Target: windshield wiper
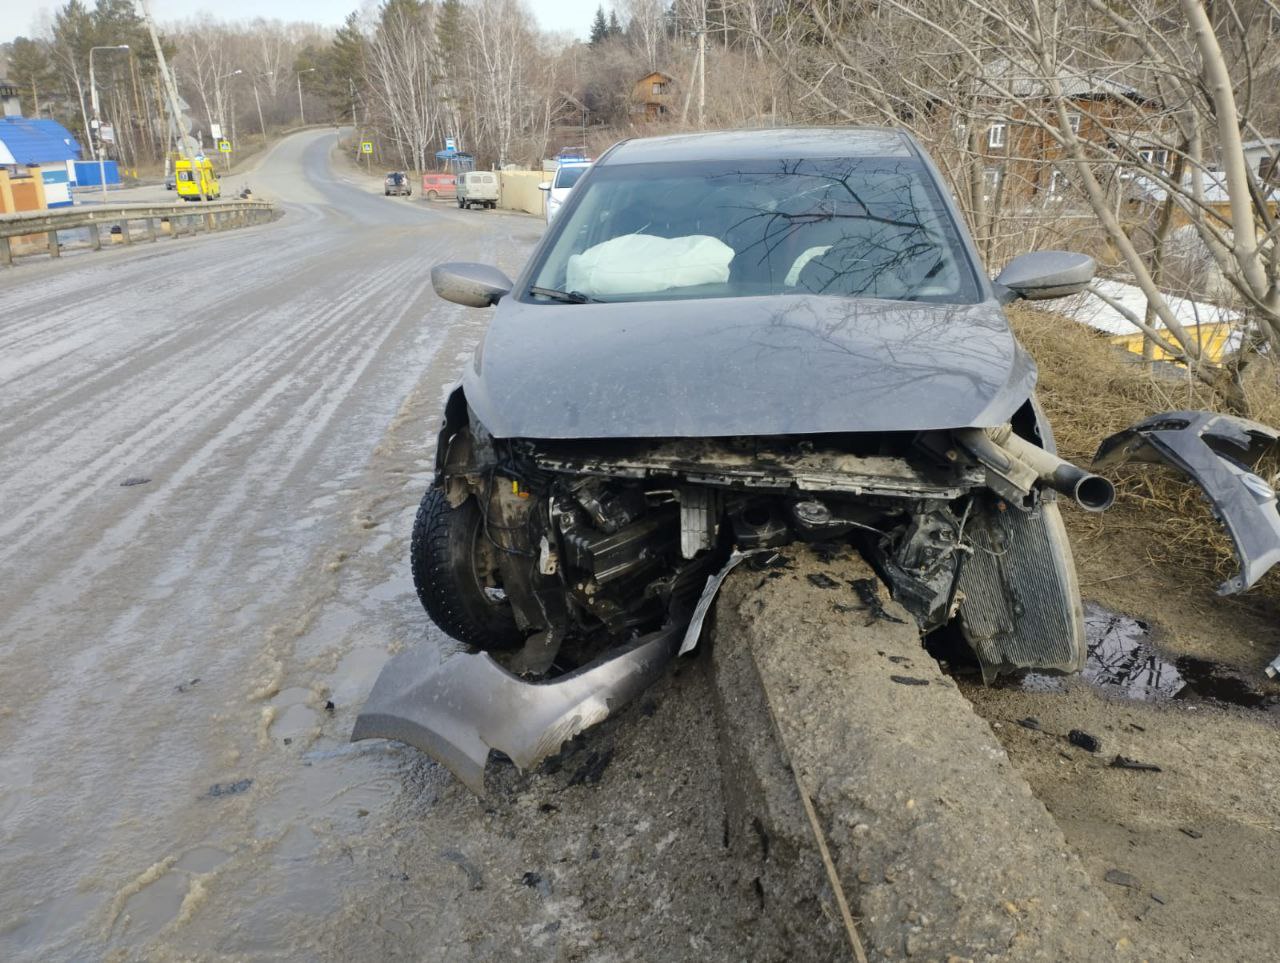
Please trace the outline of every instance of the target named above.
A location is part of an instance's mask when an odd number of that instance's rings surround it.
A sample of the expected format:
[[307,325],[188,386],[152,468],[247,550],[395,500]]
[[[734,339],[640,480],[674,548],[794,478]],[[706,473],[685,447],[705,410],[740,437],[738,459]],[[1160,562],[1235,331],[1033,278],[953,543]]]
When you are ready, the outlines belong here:
[[536,286],[531,286],[529,292],[534,295],[544,297],[564,303],[588,303],[596,300],[576,291],[562,291],[555,289]]

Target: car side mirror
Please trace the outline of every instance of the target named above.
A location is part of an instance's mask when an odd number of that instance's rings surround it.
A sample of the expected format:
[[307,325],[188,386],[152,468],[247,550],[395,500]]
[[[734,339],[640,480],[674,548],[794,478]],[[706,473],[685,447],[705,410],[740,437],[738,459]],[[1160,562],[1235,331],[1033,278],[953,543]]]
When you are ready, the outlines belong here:
[[470,262],[451,262],[433,266],[431,273],[432,286],[440,297],[450,302],[473,307],[489,307],[511,291],[514,283],[501,271],[493,266]]
[[1093,278],[1096,268],[1095,260],[1087,254],[1063,251],[1043,251],[1024,254],[1011,260],[994,280],[1002,303],[1008,303],[1019,298],[1030,300],[1043,300],[1063,297],[1078,293],[1083,290]]
[[548,191],[552,188],[552,184],[549,182],[540,182],[537,188],[541,191]]

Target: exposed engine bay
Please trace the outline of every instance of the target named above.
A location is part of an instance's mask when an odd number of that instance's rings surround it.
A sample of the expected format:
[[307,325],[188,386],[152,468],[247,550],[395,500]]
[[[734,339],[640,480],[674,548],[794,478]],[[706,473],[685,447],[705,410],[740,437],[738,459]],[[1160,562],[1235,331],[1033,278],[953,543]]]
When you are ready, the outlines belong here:
[[1065,491],[1090,510],[1105,510],[1114,495],[1108,482],[1064,462],[1009,430],[697,439],[550,441],[492,439],[475,420],[443,436],[438,483],[454,509],[473,498],[481,509],[482,550],[476,552],[477,576],[491,597],[509,604],[522,645],[511,664],[514,671],[533,674],[586,661],[603,649],[689,618],[707,582],[731,556],[800,541],[851,543],[866,557],[925,633],[956,619],[989,676],[1020,667],[1074,672],[1083,659],[1078,594],[1052,490]]

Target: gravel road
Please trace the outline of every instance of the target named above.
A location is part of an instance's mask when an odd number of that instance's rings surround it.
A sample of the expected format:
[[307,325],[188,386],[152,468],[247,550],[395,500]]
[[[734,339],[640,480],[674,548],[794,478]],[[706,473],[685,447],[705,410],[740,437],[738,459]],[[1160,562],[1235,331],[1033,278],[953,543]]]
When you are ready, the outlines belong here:
[[[251,177],[256,194],[281,201],[287,214],[269,226],[24,264],[0,274],[0,780],[0,952],[4,960],[155,959],[589,958],[602,960],[737,954],[758,909],[750,878],[740,880],[726,852],[706,676],[697,664],[666,680],[649,701],[580,740],[537,775],[499,771],[494,796],[482,804],[416,752],[386,743],[347,744],[352,719],[385,659],[408,644],[443,644],[414,599],[406,558],[412,513],[425,486],[443,395],[477,340],[487,317],[440,302],[429,290],[429,266],[442,258],[485,260],[514,273],[543,230],[539,219],[382,197],[378,185],[333,156],[334,133],[309,130],[281,142]],[[757,958],[782,958],[786,948],[758,925],[752,934]]]

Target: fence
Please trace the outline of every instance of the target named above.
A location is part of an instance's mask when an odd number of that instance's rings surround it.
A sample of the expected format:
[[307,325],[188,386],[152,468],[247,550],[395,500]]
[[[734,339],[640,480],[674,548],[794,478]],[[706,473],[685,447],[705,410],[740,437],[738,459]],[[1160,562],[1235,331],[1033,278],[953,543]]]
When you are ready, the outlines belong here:
[[[173,237],[235,228],[270,221],[276,216],[276,210],[270,202],[251,200],[229,200],[199,204],[126,204],[54,210],[25,211],[0,216],[0,265],[12,265],[17,254],[46,252],[53,257],[61,256],[59,232],[87,228],[90,248],[101,250],[103,227],[113,234],[117,228],[121,243],[128,245],[139,239],[155,242],[162,232]],[[133,225],[141,224],[140,236],[136,237]]]
[[549,179],[547,174],[537,171],[500,171],[500,195],[499,206],[506,209],[521,211],[541,216],[545,214],[545,193],[537,188],[539,184]]

